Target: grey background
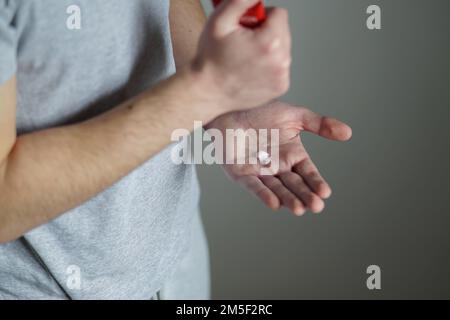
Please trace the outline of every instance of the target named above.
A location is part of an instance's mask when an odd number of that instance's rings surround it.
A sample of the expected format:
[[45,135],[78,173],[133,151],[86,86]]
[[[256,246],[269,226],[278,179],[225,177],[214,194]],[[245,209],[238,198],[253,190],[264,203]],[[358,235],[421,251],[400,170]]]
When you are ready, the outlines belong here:
[[[212,258],[213,298],[273,298],[277,299],[330,298],[450,298],[450,219],[449,215],[450,141],[450,62],[450,0],[394,0],[387,1],[345,0],[278,0],[270,3],[286,7],[290,11],[294,42],[293,86],[285,101],[309,107],[318,112],[342,119],[353,127],[354,139],[345,144],[326,141],[310,135],[304,135],[305,143],[317,164],[334,189],[324,214],[294,218],[285,211],[273,213],[225,177],[219,167],[202,167],[200,173],[203,190],[202,207]],[[366,9],[372,3],[382,7],[382,31],[369,31],[366,27]],[[382,268],[382,291],[369,291],[366,287],[366,268],[373,263]]]

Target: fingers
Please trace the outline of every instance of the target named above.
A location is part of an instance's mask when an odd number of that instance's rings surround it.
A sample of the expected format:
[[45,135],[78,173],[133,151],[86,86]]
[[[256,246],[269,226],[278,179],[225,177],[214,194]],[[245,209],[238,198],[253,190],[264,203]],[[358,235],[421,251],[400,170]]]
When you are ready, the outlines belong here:
[[329,185],[321,175],[319,171],[310,158],[307,158],[298,164],[293,168],[294,172],[295,172],[301,176],[313,192],[323,199],[328,199],[331,195],[332,191]]
[[324,202],[319,196],[315,194],[298,174],[292,172],[288,172],[280,175],[280,179],[285,187],[297,196],[303,203],[306,208],[310,209],[313,213],[318,213],[322,212],[325,206]]
[[261,200],[266,205],[273,210],[277,210],[280,206],[280,202],[277,196],[265,185],[263,183],[258,177],[254,176],[244,176],[237,181],[242,185]]
[[325,206],[324,200],[331,196],[332,191],[329,185],[321,175],[319,171],[308,155],[306,158],[293,166],[289,172],[282,172],[275,176],[272,175],[268,176],[246,176],[238,180],[242,184],[259,198],[269,207],[274,210],[278,209],[281,205],[287,208],[300,217],[308,210],[314,213],[319,213],[323,211]]
[[296,216],[303,216],[307,209],[311,210],[314,213],[321,213],[326,205],[322,199],[328,198],[331,194],[331,189],[310,159],[308,159],[294,167],[294,172],[289,172],[283,173],[278,176],[263,176],[259,177],[253,176],[245,176],[237,181],[263,201],[268,207],[274,210],[278,209],[281,205],[292,211]]
[[346,124],[336,119],[331,118],[322,116],[308,109],[304,108],[299,108],[298,113],[299,117],[299,121],[301,121],[303,128],[307,131],[318,135],[327,139],[339,141],[347,141],[351,138],[352,134],[352,129]]
[[273,7],[271,8],[267,8],[266,12],[267,14],[267,18],[264,24],[261,26],[260,31],[264,33],[272,34],[275,30],[283,29],[285,31],[289,31],[289,15],[287,10],[283,8],[277,7]]
[[302,202],[298,199],[296,195],[291,192],[278,178],[271,176],[262,176],[260,178],[264,185],[272,191],[279,199],[282,205],[286,207],[292,211],[295,215],[300,216],[305,213],[306,209]]
[[215,24],[216,28],[215,29],[217,36],[225,36],[241,28],[240,21],[242,17],[247,11],[247,10],[256,5],[259,0],[226,0],[216,9],[214,14]]
[[260,40],[265,46],[267,51],[276,51],[279,55],[277,59],[281,60],[285,69],[289,70],[292,62],[291,51],[292,45],[291,34],[289,25],[288,12],[286,9],[276,7],[276,8],[267,8],[267,19],[260,29],[258,35]]

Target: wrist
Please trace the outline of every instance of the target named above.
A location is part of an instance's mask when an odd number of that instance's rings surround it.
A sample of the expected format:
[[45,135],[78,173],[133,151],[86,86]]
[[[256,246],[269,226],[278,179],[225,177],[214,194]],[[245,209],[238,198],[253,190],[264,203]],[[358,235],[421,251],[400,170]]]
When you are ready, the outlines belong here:
[[196,59],[189,64],[185,71],[191,82],[191,88],[196,97],[207,103],[213,116],[210,121],[217,117],[233,110],[233,99],[230,98],[223,89],[223,85],[222,81],[215,71],[213,66],[209,63],[200,62],[200,59]]

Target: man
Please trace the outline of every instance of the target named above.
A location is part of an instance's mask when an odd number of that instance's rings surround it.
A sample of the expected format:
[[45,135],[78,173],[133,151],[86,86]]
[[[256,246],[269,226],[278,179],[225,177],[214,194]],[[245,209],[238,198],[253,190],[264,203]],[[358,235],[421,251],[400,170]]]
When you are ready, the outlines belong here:
[[[205,18],[199,2],[194,0],[122,1],[0,0],[0,243],[0,297],[6,299],[101,299],[208,298],[208,275],[207,252],[198,212],[198,189],[194,166],[176,166],[170,159],[170,135],[177,128],[191,128],[196,120],[218,129],[247,127],[280,129],[281,168],[278,176],[260,177],[249,167],[225,167],[230,176],[248,188],[274,209],[284,205],[300,216],[307,208],[319,213],[331,191],[314,166],[298,139],[299,132],[304,129],[332,139],[348,140],[351,129],[336,120],[321,117],[308,110],[279,103],[269,103],[289,90],[290,36],[286,11],[282,9],[270,9],[266,23],[254,30],[243,28],[239,23],[240,18],[257,0],[226,0],[210,19],[199,41]],[[67,8],[74,3],[81,8],[81,29],[72,30],[66,26]]]

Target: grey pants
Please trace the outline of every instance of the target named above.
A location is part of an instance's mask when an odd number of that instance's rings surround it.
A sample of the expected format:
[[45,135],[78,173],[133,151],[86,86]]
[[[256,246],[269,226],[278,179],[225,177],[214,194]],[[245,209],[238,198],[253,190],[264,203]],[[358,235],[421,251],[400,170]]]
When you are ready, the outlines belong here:
[[206,300],[210,299],[210,278],[209,255],[207,242],[200,216],[196,216],[193,226],[190,249],[173,274],[169,281],[168,280],[161,289],[150,299],[155,300]]

